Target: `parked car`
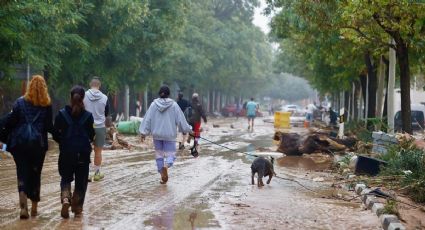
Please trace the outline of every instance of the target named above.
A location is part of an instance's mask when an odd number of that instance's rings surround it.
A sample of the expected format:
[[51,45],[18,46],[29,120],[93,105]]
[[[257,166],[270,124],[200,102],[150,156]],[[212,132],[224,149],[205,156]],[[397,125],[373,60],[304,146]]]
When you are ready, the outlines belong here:
[[[221,109],[221,113],[222,115],[227,117],[228,116],[234,116],[238,115],[238,111],[237,106],[236,104],[228,104]],[[239,114],[241,113],[240,111]],[[241,106],[242,108],[242,105]]]
[[298,111],[300,109],[299,106],[295,105],[293,105],[289,104],[291,105],[286,105],[282,107],[282,110],[285,112],[290,112],[292,113]]
[[[425,128],[425,124],[424,113],[423,111],[416,110],[412,110],[411,113],[411,122],[412,130],[422,130]],[[401,111],[399,111],[395,114],[394,121],[394,127],[396,131],[402,131],[402,126]]]

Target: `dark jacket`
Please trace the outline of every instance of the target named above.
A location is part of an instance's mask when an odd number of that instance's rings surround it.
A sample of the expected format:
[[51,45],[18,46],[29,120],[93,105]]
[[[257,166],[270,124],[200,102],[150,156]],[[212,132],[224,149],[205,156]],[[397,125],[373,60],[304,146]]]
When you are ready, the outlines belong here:
[[[60,144],[65,134],[68,127],[68,124],[62,114],[59,112],[55,119],[54,125],[54,129],[55,131],[53,137],[53,138],[56,142]],[[92,115],[91,114],[84,124],[84,127],[88,136],[90,140],[92,143],[95,135],[94,126],[94,119]],[[83,113],[82,113],[77,117],[72,117],[71,113],[72,113],[72,110],[70,106],[65,106],[65,109],[67,113],[71,116],[74,122],[75,121],[79,121]],[[88,111],[83,110],[86,112]]]
[[338,116],[336,112],[331,109],[329,112],[330,114],[330,123],[332,124],[336,124],[337,122],[337,118]]
[[203,108],[201,104],[198,100],[192,100],[192,105],[191,103],[192,111],[192,115],[190,119],[190,123],[193,124],[196,122],[201,122],[201,118],[205,121],[203,122],[207,122],[207,119]]
[[52,106],[43,107],[39,106],[34,106],[29,102],[27,102],[23,97],[19,97],[14,104],[12,111],[8,116],[5,127],[11,131],[8,143],[8,151],[12,152],[12,153],[16,151],[17,138],[18,132],[17,134],[18,129],[26,123],[26,119],[33,120],[36,116],[40,110],[40,114],[34,125],[40,133],[42,138],[42,150],[47,152],[48,148],[48,142],[47,133],[53,133],[52,114]]
[[179,99],[178,101],[177,99],[177,103],[182,111],[185,112],[186,109],[191,106],[189,102],[187,100],[183,99]]

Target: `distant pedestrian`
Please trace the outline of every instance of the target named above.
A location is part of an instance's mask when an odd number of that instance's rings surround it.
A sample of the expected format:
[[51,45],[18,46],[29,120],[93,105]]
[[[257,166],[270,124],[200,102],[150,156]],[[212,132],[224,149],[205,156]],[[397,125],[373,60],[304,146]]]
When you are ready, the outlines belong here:
[[102,155],[102,151],[105,143],[106,133],[106,126],[105,124],[106,118],[109,114],[108,100],[107,96],[100,91],[101,86],[101,82],[98,77],[93,77],[90,83],[90,88],[85,94],[84,101],[85,109],[93,115],[94,121],[95,138],[94,141],[94,165],[90,166],[89,181],[98,181],[104,178],[103,172],[101,174]]
[[338,116],[336,112],[332,110],[334,109],[330,108],[329,108],[330,124],[335,126],[336,124],[337,126],[337,120]]
[[[187,120],[190,115],[191,117],[191,104],[185,98],[184,100],[184,96],[182,92],[179,92],[178,96],[177,103],[182,111],[185,115],[185,116]],[[184,149],[184,142],[185,144],[187,134],[185,133],[182,134],[182,139],[179,143],[179,150]]]
[[239,101],[236,106],[236,115],[237,121],[241,115],[242,111],[242,106]]
[[318,109],[317,108],[315,104],[315,103],[313,104],[309,104],[307,107],[306,121],[308,125],[307,124],[307,128],[313,120],[314,116],[312,115],[314,115],[314,111]]
[[136,112],[136,117],[140,117],[142,110],[142,106],[140,101],[138,100],[136,100],[136,106],[135,104]]
[[194,134],[194,144],[191,149],[191,152],[194,157],[198,157],[197,147],[200,136],[201,124],[201,119],[206,123],[207,123],[207,119],[202,105],[200,101],[199,100],[199,95],[195,92],[192,96],[192,100],[191,104],[192,110],[192,114],[189,120],[190,120],[189,123],[192,127]]
[[259,106],[254,100],[254,98],[251,98],[249,102],[247,102],[246,107],[246,114],[248,121],[248,130],[249,130],[253,131],[254,127],[254,120],[258,111],[259,107]]
[[40,192],[41,174],[46,152],[48,148],[47,133],[53,131],[51,102],[46,83],[43,77],[39,75],[35,75],[30,82],[27,91],[24,96],[17,99],[10,114],[7,119],[5,127],[11,131],[9,141],[7,145],[8,151],[12,153],[16,166],[18,183],[20,214],[20,218],[25,219],[29,218],[27,201],[28,197],[32,201],[31,216],[37,216],[37,206],[40,199]]
[[[56,116],[54,126],[55,131],[54,140],[59,143],[59,157],[58,166],[61,179],[60,185],[61,189],[61,201],[62,205],[61,216],[64,218],[69,218],[69,208],[71,204],[71,211],[77,216],[82,213],[87,186],[89,173],[90,157],[92,149],[91,142],[93,142],[95,131],[93,127],[94,121],[92,114],[86,111],[83,102],[85,95],[85,89],[79,86],[72,87],[70,95],[70,105],[60,110],[59,114]],[[75,186],[71,198],[71,183],[75,178]]]
[[139,130],[141,134],[141,140],[144,141],[147,135],[152,135],[155,149],[157,169],[161,176],[160,184],[166,184],[168,180],[168,168],[172,167],[176,157],[176,145],[177,129],[181,132],[188,133],[192,133],[191,127],[187,122],[182,111],[176,102],[169,98],[170,90],[168,86],[162,86],[159,91],[159,98],[155,99],[150,106],[140,126]]

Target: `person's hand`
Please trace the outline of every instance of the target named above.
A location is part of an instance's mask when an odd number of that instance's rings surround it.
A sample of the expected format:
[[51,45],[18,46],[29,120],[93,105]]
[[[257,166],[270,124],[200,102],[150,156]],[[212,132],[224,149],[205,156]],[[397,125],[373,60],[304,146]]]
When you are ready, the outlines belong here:
[[140,137],[141,142],[144,142],[146,137],[144,134],[141,134]]
[[195,132],[192,130],[189,132],[189,135],[192,137],[194,137]]

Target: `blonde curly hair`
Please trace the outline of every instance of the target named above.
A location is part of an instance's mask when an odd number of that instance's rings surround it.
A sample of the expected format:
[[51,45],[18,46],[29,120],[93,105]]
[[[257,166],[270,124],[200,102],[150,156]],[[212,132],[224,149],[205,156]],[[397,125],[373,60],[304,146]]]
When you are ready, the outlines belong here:
[[44,78],[42,76],[38,75],[34,75],[31,80],[29,84],[29,86],[24,97],[26,101],[30,102],[35,106],[40,106],[45,107],[51,105],[51,100],[48,91],[47,85]]

